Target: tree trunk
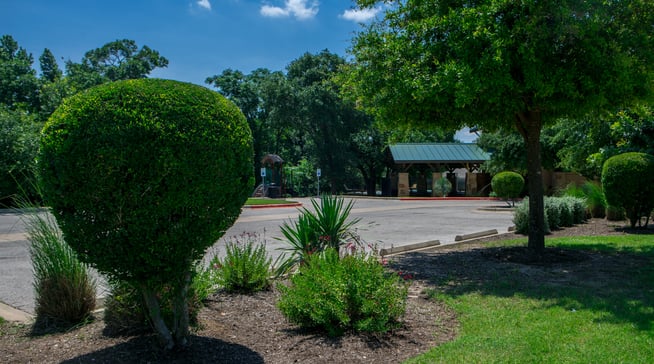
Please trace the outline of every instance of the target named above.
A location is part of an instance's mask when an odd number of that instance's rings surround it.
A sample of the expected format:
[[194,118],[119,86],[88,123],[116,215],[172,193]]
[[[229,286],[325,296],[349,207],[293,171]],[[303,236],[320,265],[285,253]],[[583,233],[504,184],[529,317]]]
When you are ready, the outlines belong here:
[[161,315],[159,301],[156,296],[156,292],[144,285],[141,285],[141,289],[148,311],[150,319],[159,337],[161,344],[166,350],[170,350],[174,348],[175,342]]
[[174,330],[175,340],[178,345],[184,346],[188,345],[189,327],[188,292],[191,281],[191,271],[185,273],[179,287],[175,288],[176,292],[174,300],[175,300],[174,307],[174,315],[175,319]]
[[517,115],[516,126],[524,139],[527,151],[528,190],[529,194],[529,226],[528,247],[534,254],[539,255],[543,252],[545,246],[544,193],[544,189],[541,162],[541,150],[540,137],[542,125],[541,113],[537,109],[532,111],[522,112]]

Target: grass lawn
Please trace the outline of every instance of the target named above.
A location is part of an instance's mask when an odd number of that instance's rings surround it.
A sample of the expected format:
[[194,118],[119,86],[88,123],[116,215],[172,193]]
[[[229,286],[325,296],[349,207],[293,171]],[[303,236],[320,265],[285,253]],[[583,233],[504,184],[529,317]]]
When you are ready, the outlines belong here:
[[[606,271],[598,266],[600,274],[575,275],[573,279],[565,278],[566,271],[555,266],[538,270],[557,277],[543,282],[542,275],[530,275],[531,269],[517,266],[514,274],[488,274],[481,284],[470,284],[460,277],[449,277],[428,292],[432,299],[441,300],[456,311],[461,323],[459,335],[454,341],[434,348],[427,353],[412,359],[407,363],[654,363],[654,235],[626,235],[618,236],[553,238],[547,240],[547,245],[571,249],[594,250],[620,259],[621,254],[630,255],[623,265],[613,264],[619,268]],[[521,239],[498,243],[502,245],[526,245],[526,240]]]
[[296,201],[292,201],[280,199],[258,198],[248,198],[248,199],[245,204],[247,206],[251,206],[256,205],[254,206],[263,205],[287,204],[291,204],[296,203]]

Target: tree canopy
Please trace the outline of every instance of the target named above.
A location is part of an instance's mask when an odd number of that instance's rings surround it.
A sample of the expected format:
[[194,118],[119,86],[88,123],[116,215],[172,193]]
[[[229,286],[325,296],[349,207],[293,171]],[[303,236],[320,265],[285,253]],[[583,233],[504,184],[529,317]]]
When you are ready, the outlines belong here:
[[[465,125],[477,126],[486,131],[501,127],[517,129],[525,141],[529,179],[530,229],[528,247],[539,253],[544,247],[543,182],[541,176],[540,137],[542,126],[563,117],[577,118],[596,111],[609,109],[652,96],[654,38],[649,25],[654,24],[654,8],[648,0],[623,1],[581,0],[548,1],[528,0],[523,1],[493,0],[467,1],[451,0],[447,1],[385,1],[389,6],[384,18],[356,36],[353,42],[352,52],[355,58],[347,86],[360,105],[371,110],[388,122],[421,125],[437,124],[455,129]],[[364,7],[374,6],[378,1],[358,0],[357,4]]]

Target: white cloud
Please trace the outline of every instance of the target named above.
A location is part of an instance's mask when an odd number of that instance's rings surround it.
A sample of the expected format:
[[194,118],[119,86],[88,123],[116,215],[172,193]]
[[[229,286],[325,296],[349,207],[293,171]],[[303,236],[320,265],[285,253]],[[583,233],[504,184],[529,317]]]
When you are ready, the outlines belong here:
[[315,17],[319,10],[319,5],[318,1],[312,1],[310,5],[308,0],[285,0],[284,7],[280,7],[267,5],[262,6],[260,10],[261,15],[269,17],[284,17],[293,16],[301,20],[306,20]]
[[376,8],[356,9],[345,10],[343,14],[339,16],[344,19],[361,23],[361,22],[365,22],[375,17],[378,13],[383,10],[379,7],[374,7]]
[[209,0],[198,0],[197,3],[197,5],[204,9],[211,10],[211,4]]

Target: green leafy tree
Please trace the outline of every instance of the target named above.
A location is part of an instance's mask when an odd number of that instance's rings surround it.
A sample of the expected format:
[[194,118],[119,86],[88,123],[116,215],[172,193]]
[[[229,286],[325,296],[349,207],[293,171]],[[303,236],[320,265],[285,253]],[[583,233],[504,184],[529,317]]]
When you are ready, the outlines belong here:
[[366,189],[367,196],[376,196],[376,184],[386,166],[386,159],[384,154],[384,150],[386,146],[385,135],[372,125],[367,129],[362,130],[352,135],[351,143],[351,148],[353,149],[357,168],[363,177]]
[[[491,154],[491,160],[483,164],[484,171],[493,174],[508,170],[514,170],[523,174],[527,174],[527,165],[525,157],[526,149],[524,138],[514,129],[501,129],[497,131],[482,133],[476,142],[480,147]],[[559,167],[560,163],[557,153],[561,147],[562,141],[556,137],[555,130],[550,127],[545,127],[541,135],[541,161],[543,168],[553,170]]]
[[[648,0],[620,1],[580,0],[548,1],[529,0],[523,1],[484,0],[480,1],[384,1],[388,5],[384,19],[372,24],[355,38],[352,50],[355,60],[349,84],[359,103],[386,121],[417,126],[436,124],[456,129],[464,125],[478,126],[486,132],[501,128],[516,128],[525,141],[529,183],[529,233],[528,246],[535,254],[544,250],[544,232],[543,181],[541,177],[541,130],[563,116],[577,118],[597,110],[606,109],[651,96],[654,54],[654,37],[649,27],[642,25],[654,23],[654,8]],[[375,0],[357,0],[358,6],[371,7],[380,2]]]
[[[280,94],[284,92],[285,76],[280,72],[272,72],[267,69],[260,68],[247,75],[238,70],[226,69],[219,75],[215,75],[207,78],[205,82],[217,88],[218,92],[236,104],[244,114],[253,133],[254,147],[254,169],[258,170],[262,158],[267,154],[284,154],[284,159],[287,159],[282,147],[283,140],[287,139],[286,135],[292,131],[286,127],[286,121],[284,117],[278,118],[275,111],[285,103],[294,104],[287,99],[277,100],[275,93]],[[256,180],[259,184],[262,178],[256,173]],[[281,123],[276,120],[283,119]]]
[[353,104],[345,101],[341,97],[338,83],[334,79],[345,62],[342,57],[325,50],[317,54],[306,54],[291,62],[287,69],[287,77],[295,86],[299,102],[295,119],[301,123],[297,128],[311,138],[311,152],[315,157],[316,165],[320,167],[326,180],[328,180],[332,192],[340,191],[344,189],[343,183],[348,164],[352,164],[353,154],[350,146],[352,134],[369,124],[369,117],[363,113],[356,110]]
[[139,49],[135,41],[127,39],[123,39],[107,43],[99,48],[86,52],[80,64],[70,61],[66,61],[66,72],[76,90],[81,90],[110,81],[145,78],[155,69],[167,67],[169,61],[157,52],[145,45]]
[[10,35],[3,35],[0,39],[0,103],[13,110],[20,109],[34,111],[38,109],[38,80],[36,76],[36,72],[32,67],[34,60],[32,55],[23,48],[19,46],[17,41]]
[[[196,263],[202,258],[207,248],[215,243],[236,220],[252,188],[252,157],[251,134],[243,115],[234,104],[218,94],[203,87],[169,80],[144,79],[114,82],[96,87],[67,99],[53,114],[44,128],[38,165],[44,196],[69,244],[82,259],[109,277],[127,282],[141,291],[153,326],[167,349],[187,342],[189,322],[187,294]],[[170,323],[163,320],[158,295],[165,287],[170,288],[174,315]]]
[[0,106],[0,206],[14,205],[14,197],[21,195],[21,189],[25,198],[30,199],[36,197],[36,192],[33,188],[35,161],[35,157],[38,149],[39,133],[42,124],[35,121],[33,116],[24,111],[8,109]]
[[54,82],[61,78],[64,75],[59,67],[55,57],[53,53],[47,48],[45,48],[42,54],[39,58],[41,73],[41,82]]

